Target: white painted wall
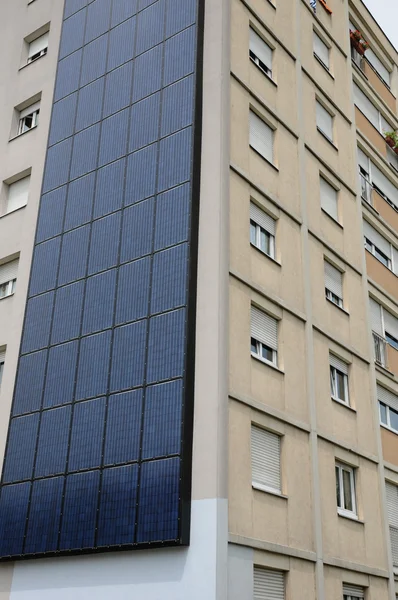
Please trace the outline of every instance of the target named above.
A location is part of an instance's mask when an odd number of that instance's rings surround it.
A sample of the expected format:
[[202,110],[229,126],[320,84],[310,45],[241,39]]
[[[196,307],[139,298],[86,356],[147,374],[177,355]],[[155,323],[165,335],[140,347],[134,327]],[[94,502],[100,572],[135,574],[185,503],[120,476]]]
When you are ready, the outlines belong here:
[[252,600],[253,596],[253,559],[254,553],[253,549],[247,547],[229,544],[228,549],[228,600]]

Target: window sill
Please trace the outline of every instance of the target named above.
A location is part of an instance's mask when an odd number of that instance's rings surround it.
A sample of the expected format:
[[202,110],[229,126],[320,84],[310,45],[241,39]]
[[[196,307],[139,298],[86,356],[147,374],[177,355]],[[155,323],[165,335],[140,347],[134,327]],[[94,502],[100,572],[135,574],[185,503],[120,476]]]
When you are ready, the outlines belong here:
[[346,403],[339,399],[332,396],[331,395],[331,400],[344,407],[350,410],[355,413],[357,412],[356,409],[351,406],[347,403]]
[[26,68],[27,67],[31,66],[31,65],[36,63],[40,60],[44,58],[49,54],[47,53],[41,56],[30,62],[28,62],[20,67],[18,70],[20,71]]
[[375,367],[377,368],[383,373],[390,378],[394,380],[396,380],[396,378],[394,372],[390,371],[387,366],[384,366],[375,360],[374,361]]
[[382,423],[380,423],[380,427],[381,427],[392,433],[396,435],[398,435],[398,431],[395,430]]
[[1,215],[0,216],[0,220],[8,216],[26,208],[27,205],[25,205],[5,213]]
[[351,314],[347,311],[347,310],[340,306],[335,303],[331,300],[325,296],[325,299],[336,308],[338,309],[348,316]]
[[39,126],[35,125],[30,129],[20,134],[14,136],[9,139],[9,142],[11,142],[23,136],[24,136],[29,133],[33,130],[34,130]]
[[338,516],[349,520],[357,523],[361,525],[365,525],[365,523],[364,521],[359,519],[358,516],[353,513],[350,513],[352,514],[340,510],[339,508],[337,512],[338,514]]
[[278,86],[274,79],[263,70],[249,55],[249,59],[250,61],[267,79],[268,80],[276,87],[278,87]]
[[286,373],[273,363],[270,362],[251,352],[251,357],[256,360],[269,367],[275,370],[284,375]]
[[253,482],[252,483],[252,488],[258,491],[265,493],[281,498],[285,500],[288,500],[288,496],[285,495],[278,491],[266,486]]
[[274,168],[278,173],[279,171],[279,170],[274,163],[271,162],[263,155],[256,149],[251,145],[250,144],[250,148],[259,156],[269,165]]
[[317,130],[323,137],[333,148],[336,152],[338,152],[338,148],[330,138],[317,126]]
[[15,295],[15,292],[11,292],[13,293],[9,294],[6,296],[0,298],[0,302],[9,298],[10,298]]
[[260,253],[262,253],[260,254],[268,259],[269,259],[274,263],[280,267],[282,266],[280,262],[279,262],[273,257],[265,252],[259,248],[254,244],[251,242],[250,241],[250,246]]
[[315,52],[313,54],[314,57],[317,61],[323,68],[328,74],[332,79],[334,82],[335,78],[334,77],[325,63],[319,58]]
[[332,216],[323,208],[321,206],[321,211],[336,225],[343,230],[345,230],[344,229],[343,225],[339,222]]

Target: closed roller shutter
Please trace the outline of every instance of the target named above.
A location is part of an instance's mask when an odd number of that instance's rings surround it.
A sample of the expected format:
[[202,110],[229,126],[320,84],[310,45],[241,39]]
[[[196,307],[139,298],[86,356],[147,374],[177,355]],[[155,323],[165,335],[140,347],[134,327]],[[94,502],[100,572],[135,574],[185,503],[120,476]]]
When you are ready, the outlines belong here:
[[331,140],[333,140],[333,119],[329,112],[317,101],[316,104],[316,119],[317,127]]
[[251,430],[251,445],[252,467],[252,481],[263,486],[269,487],[277,491],[281,491],[280,468],[280,436],[252,425]]
[[384,335],[381,312],[381,306],[374,300],[371,298],[369,299],[370,307],[370,317],[372,330],[379,335],[383,337]]
[[343,583],[343,595],[346,595],[351,596],[352,599],[362,599],[365,597],[364,588],[362,587],[357,586]]
[[390,73],[388,70],[372,50],[369,47],[366,53],[366,58],[368,61],[374,68],[381,77],[387,84],[389,87],[390,83]]
[[329,48],[314,31],[313,33],[313,48],[314,52],[319,59],[329,68]]
[[348,364],[344,362],[336,356],[333,354],[329,354],[330,365],[335,368],[342,373],[346,375],[348,375]]
[[266,231],[273,236],[275,236],[275,220],[262,210],[254,203],[250,201],[250,219],[252,220]]
[[254,567],[254,600],[284,600],[285,596],[284,585],[284,573],[280,571],[276,571],[258,567]]
[[391,260],[392,255],[391,250],[391,244],[375,229],[366,221],[363,221],[364,233],[365,237],[367,238],[380,250]]
[[380,402],[387,405],[393,409],[397,412],[398,412],[398,396],[394,394],[385,388],[381,387],[382,386],[377,385],[377,397]]
[[394,205],[398,207],[398,190],[390,180],[382,173],[378,167],[371,163],[371,179],[373,184],[377,186],[380,190]]
[[251,337],[271,348],[277,352],[277,320],[252,305],[251,310]]
[[265,158],[270,162],[273,162],[273,137],[274,133],[272,129],[266,124],[252,111],[250,111],[250,145],[256,150]]
[[338,219],[337,191],[324,179],[321,176],[320,182],[321,207],[331,216],[337,221]]
[[43,50],[48,47],[48,45],[49,33],[47,32],[30,43],[29,48],[28,58],[30,58],[36,54],[37,54]]
[[386,310],[384,308],[383,312],[384,320],[384,327],[385,331],[398,340],[398,319],[393,315]]
[[19,261],[17,259],[1,265],[0,266],[0,285],[4,284],[17,278],[18,265]]
[[398,487],[392,483],[386,482],[386,497],[388,520],[390,528],[390,535],[393,563],[395,567],[398,566]]
[[379,112],[377,109],[362,91],[354,82],[354,103],[358,108],[372,124],[379,131]]
[[250,30],[250,49],[260,61],[262,61],[268,69],[272,70],[272,55],[273,51],[251,27]]
[[7,212],[13,211],[26,205],[28,200],[30,180],[30,177],[26,177],[21,179],[14,183],[9,185],[8,192]]
[[328,262],[329,261],[324,260],[325,282],[325,287],[341,299],[343,298],[342,287],[342,273]]

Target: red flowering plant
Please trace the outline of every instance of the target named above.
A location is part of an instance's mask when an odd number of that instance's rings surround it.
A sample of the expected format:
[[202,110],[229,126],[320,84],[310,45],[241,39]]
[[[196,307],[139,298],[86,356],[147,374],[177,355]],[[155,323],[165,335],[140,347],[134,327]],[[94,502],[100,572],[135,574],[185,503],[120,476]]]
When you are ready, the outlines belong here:
[[362,33],[358,30],[351,31],[353,30],[350,31],[350,37],[351,45],[357,50],[359,54],[363,56],[368,48],[369,48],[369,44],[362,37]]

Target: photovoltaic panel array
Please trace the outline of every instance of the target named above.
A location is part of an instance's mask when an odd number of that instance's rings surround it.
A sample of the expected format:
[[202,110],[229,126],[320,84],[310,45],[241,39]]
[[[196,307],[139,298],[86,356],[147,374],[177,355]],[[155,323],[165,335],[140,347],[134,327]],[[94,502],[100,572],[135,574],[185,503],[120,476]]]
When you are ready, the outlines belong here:
[[44,177],[21,348],[0,491],[0,555],[3,559],[189,543],[195,316],[201,121],[201,58],[204,2],[193,0],[66,0]]

